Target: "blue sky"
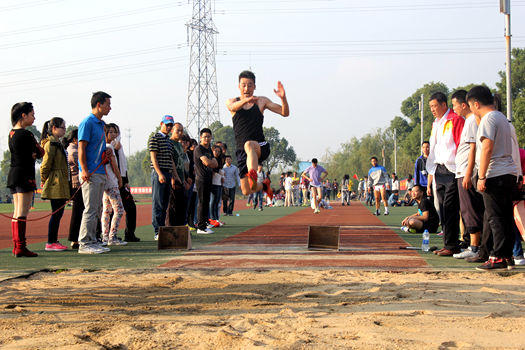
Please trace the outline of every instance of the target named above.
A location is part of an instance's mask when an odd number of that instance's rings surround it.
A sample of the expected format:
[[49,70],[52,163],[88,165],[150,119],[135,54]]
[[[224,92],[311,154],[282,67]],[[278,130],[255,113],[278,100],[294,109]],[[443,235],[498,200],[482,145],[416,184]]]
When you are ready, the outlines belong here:
[[[491,87],[499,80],[498,71],[505,69],[504,17],[499,11],[498,0],[417,1],[283,0],[217,0],[212,3],[214,10],[213,19],[219,32],[217,39],[217,73],[221,122],[231,125],[231,119],[223,101],[237,95],[237,74],[250,67],[257,76],[257,94],[275,99],[273,91],[279,79],[285,85],[292,115],[286,119],[266,111],[265,125],[278,128],[294,147],[300,159],[321,158],[329,151],[337,151],[341,143],[387,125],[393,117],[400,114],[400,103],[426,82],[443,82],[451,88],[471,83],[486,83]],[[0,147],[6,150],[10,108],[17,101],[32,101],[35,106],[37,127],[41,129],[43,122],[54,116],[61,116],[70,124],[77,124],[90,113],[89,101],[92,92],[102,90],[111,93],[113,110],[105,119],[120,125],[126,151],[133,153],[146,147],[147,136],[160,122],[162,115],[171,114],[185,125],[188,82],[189,51],[185,24],[190,20],[192,7],[187,1],[151,0],[147,2],[134,0],[86,1],[60,0],[1,0],[0,9],[0,108],[6,116],[0,130]],[[513,47],[525,47],[525,0],[513,0],[512,5]]]

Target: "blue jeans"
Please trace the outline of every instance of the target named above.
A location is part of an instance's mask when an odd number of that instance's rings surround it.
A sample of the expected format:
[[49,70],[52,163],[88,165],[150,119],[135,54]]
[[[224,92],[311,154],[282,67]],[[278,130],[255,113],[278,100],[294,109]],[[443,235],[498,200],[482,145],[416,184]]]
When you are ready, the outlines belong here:
[[209,213],[210,211],[210,218],[214,220],[219,220],[219,209],[220,201],[222,197],[222,186],[218,185],[211,185],[210,206]]
[[256,208],[259,203],[259,207],[262,208],[263,206],[263,192],[261,191],[259,191],[254,193],[254,208]]
[[388,199],[388,204],[389,206],[393,206],[398,204],[398,195],[394,193],[392,193]]
[[513,256],[516,257],[523,257],[523,250],[521,240],[521,235],[519,231],[515,225],[512,225],[515,227],[513,227],[516,236],[513,248]]
[[160,183],[159,180],[158,175],[155,170],[152,170],[151,178],[152,182],[152,223],[154,230],[155,234],[157,234],[160,226],[165,226],[165,222],[167,210],[169,202],[169,198],[171,182],[171,173],[165,172],[163,170],[163,174],[166,180],[164,183]]

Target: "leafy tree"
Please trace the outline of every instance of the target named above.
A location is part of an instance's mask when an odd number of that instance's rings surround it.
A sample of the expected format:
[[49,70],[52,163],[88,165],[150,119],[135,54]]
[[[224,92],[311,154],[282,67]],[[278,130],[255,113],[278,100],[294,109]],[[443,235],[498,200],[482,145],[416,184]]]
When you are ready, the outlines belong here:
[[129,181],[131,186],[151,186],[151,172],[149,164],[149,153],[147,149],[142,149],[144,150],[139,151],[128,157],[128,169]]
[[41,132],[35,127],[37,126],[32,125],[27,127],[26,126],[26,130],[28,130],[32,132],[38,141],[39,140],[41,139]]
[[220,141],[226,144],[228,148],[228,152],[232,157],[233,162],[236,163],[235,151],[236,149],[235,138],[234,134],[233,127],[228,125],[224,125],[218,121],[211,124],[210,128],[213,134],[213,141],[216,142]]
[[[519,96],[523,96],[525,89],[525,48],[514,48],[511,52],[511,58],[512,94],[512,99],[514,100]],[[500,71],[498,73],[501,79],[500,82],[496,83],[496,86],[504,101],[505,106],[506,104],[506,98],[505,98],[507,89],[506,88],[506,71]]]
[[267,141],[270,145],[271,151],[270,155],[266,161],[265,160],[267,169],[271,172],[276,169],[278,165],[285,166],[290,166],[296,163],[296,154],[293,148],[285,138],[281,138],[278,130],[273,127],[269,128],[263,128],[265,137]]
[[3,158],[1,162],[0,163],[0,183],[1,188],[5,188],[7,185],[7,177],[10,165],[10,152],[9,150],[5,150],[3,154]]
[[[514,48],[512,51],[511,74],[512,76],[513,124],[516,130],[519,145],[523,147],[525,144],[525,48]],[[506,114],[507,105],[506,100],[506,72],[504,71],[497,72],[500,76],[500,82],[496,83],[497,91],[502,96],[502,111]]]
[[436,92],[441,92],[448,96],[449,92],[449,88],[443,83],[437,83],[431,82],[423,86],[402,102],[401,107],[401,111],[408,119],[411,130],[404,140],[400,145],[400,149],[401,153],[405,153],[411,158],[415,160],[420,153],[421,133],[421,115],[420,106],[421,96],[423,93],[423,114],[424,118],[423,123],[423,139],[428,140],[431,130],[434,117],[433,117],[428,104],[428,100],[431,95]]
[[522,147],[525,146],[525,95],[517,97],[513,102],[513,124],[515,127],[518,140],[518,144]]

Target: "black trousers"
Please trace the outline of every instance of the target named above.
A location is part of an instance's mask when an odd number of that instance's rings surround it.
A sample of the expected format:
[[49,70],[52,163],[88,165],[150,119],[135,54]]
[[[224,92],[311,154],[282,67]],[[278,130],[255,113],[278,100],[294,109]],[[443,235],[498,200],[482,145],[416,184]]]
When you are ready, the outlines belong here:
[[227,194],[227,199],[223,198],[223,210],[224,214],[232,214],[233,212],[235,200],[235,195],[236,189],[235,187],[231,188],[229,188],[223,187],[223,191]]
[[[52,244],[53,243],[57,242],[58,238],[58,233],[60,222],[64,212],[64,205],[68,199],[50,199],[51,204],[52,212],[57,212],[50,216],[48,227],[48,243]],[[62,207],[59,211],[58,209],[62,206]]]
[[131,193],[123,186],[120,190],[120,194],[126,215],[126,220],[125,239],[130,236],[130,238],[135,236],[136,224],[136,220],[137,214],[136,205],[133,197]]
[[[72,205],[72,210],[69,229],[68,240],[72,242],[78,242],[78,239],[81,222],[84,209],[84,205],[82,193],[80,189],[73,198]],[[74,188],[73,191],[77,191]]]
[[186,192],[183,186],[178,186],[174,189],[170,186],[170,195],[166,219],[166,226],[181,226],[185,224],[186,213],[187,203]]
[[208,222],[209,209],[211,189],[212,182],[211,179],[207,181],[198,180],[196,181],[198,200],[199,200],[198,204],[197,217],[197,228],[201,230],[205,230],[207,228]]
[[491,256],[502,258],[508,258],[512,256],[515,237],[513,211],[512,193],[515,189],[516,183],[516,176],[509,174],[486,179],[486,190],[482,194],[485,207],[483,226],[482,239],[480,255],[483,259]]
[[187,208],[187,220],[186,220],[189,226],[194,227],[195,227],[195,207],[197,200],[197,193],[192,190],[189,193],[188,203]]
[[441,223],[443,230],[444,249],[455,250],[459,249],[459,240],[460,230],[459,225],[460,213],[459,194],[455,174],[451,172],[443,165],[438,165],[434,176],[436,183],[436,192],[441,212]]

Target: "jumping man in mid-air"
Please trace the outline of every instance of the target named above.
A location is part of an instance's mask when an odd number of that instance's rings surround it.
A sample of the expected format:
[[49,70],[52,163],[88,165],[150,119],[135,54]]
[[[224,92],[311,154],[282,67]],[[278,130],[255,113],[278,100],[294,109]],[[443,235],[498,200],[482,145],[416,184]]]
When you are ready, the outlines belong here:
[[[270,153],[270,147],[265,139],[263,131],[263,123],[264,119],[263,112],[267,109],[284,117],[289,116],[289,108],[284,88],[279,80],[277,84],[277,89],[274,90],[275,94],[281,99],[282,105],[276,104],[266,97],[253,95],[255,88],[255,75],[249,71],[242,71],[239,76],[239,83],[240,97],[232,98],[227,100],[226,104],[232,115],[233,121],[233,126],[236,143],[236,154],[241,181],[241,189],[244,195],[248,195],[254,193],[263,189],[264,185],[257,182],[257,165],[267,159]],[[268,185],[265,191],[271,191]]]

